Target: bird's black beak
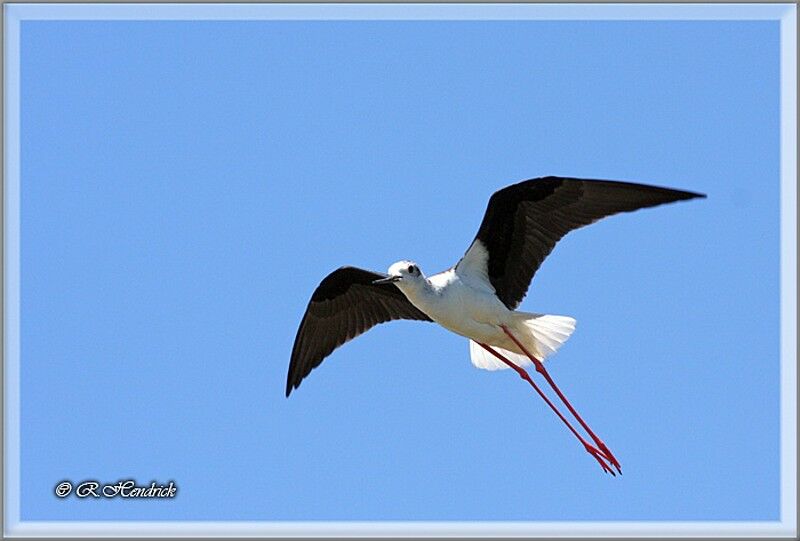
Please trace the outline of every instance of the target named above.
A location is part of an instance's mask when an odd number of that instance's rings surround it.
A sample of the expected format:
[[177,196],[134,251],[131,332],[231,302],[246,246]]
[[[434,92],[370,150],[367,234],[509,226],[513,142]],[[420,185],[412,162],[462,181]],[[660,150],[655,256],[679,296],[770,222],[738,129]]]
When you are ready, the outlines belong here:
[[371,283],[374,285],[378,285],[392,283],[399,281],[402,278],[399,276],[388,276],[385,278],[376,280]]

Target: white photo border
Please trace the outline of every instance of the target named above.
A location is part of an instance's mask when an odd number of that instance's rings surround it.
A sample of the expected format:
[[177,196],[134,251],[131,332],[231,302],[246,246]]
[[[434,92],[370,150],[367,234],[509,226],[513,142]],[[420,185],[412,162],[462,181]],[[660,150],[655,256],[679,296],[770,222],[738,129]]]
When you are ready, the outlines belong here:
[[[797,7],[794,3],[773,4],[4,4],[4,12],[3,232],[4,279],[3,370],[4,537],[155,537],[481,537],[797,537],[797,55]],[[20,521],[20,147],[20,23],[29,20],[134,20],[769,20],[780,21],[781,185],[780,219],[781,255],[780,263],[781,321],[780,521],[740,522],[722,521],[670,522],[352,522],[132,521],[112,522]]]

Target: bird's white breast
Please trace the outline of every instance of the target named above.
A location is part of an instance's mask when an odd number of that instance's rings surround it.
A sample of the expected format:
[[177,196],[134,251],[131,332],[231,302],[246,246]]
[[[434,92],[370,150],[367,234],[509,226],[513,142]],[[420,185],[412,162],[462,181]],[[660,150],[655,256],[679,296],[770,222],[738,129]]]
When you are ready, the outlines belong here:
[[475,283],[467,276],[463,276],[454,269],[429,277],[427,287],[416,284],[397,284],[414,305],[442,326],[456,333],[476,340],[485,342],[494,340],[501,332],[499,325],[508,323],[512,314],[490,289],[479,283]]

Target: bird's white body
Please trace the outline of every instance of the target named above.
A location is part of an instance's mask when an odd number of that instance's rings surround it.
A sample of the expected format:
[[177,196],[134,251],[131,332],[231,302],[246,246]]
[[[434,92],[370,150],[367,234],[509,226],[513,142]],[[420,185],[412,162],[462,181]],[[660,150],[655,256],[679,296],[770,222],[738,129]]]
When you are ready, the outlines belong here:
[[[530,360],[502,329],[504,325],[532,352],[541,360],[554,352],[570,335],[574,329],[575,319],[562,316],[551,316],[510,310],[499,299],[486,274],[486,250],[477,242],[456,267],[427,278],[409,261],[399,261],[389,268],[389,275],[402,278],[395,283],[413,305],[443,327],[476,343],[471,345],[471,358],[474,366],[491,370],[508,368],[477,345],[490,345],[502,350],[520,364],[530,364]],[[409,267],[416,272],[408,272]]]
[[415,280],[402,279],[396,285],[414,305],[436,322],[451,331],[476,341],[514,351],[514,346],[499,325],[514,326],[514,312],[505,307],[492,291],[487,291],[481,282],[477,283],[469,276],[451,269],[427,278],[423,276]]

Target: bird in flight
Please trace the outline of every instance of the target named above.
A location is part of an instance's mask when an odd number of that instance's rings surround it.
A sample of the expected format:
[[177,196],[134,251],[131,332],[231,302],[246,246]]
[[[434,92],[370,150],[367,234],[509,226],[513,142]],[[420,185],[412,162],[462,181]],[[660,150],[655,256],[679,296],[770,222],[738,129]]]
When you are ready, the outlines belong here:
[[[542,362],[567,340],[575,328],[575,320],[570,317],[517,311],[535,273],[559,240],[569,232],[611,215],[683,200],[706,197],[698,193],[627,182],[554,177],[527,180],[505,187],[492,195],[476,236],[464,255],[452,269],[427,277],[414,261],[402,260],[391,265],[385,274],[348,266],[337,269],[323,279],[312,295],[296,335],[287,376],[286,397],[335,349],[379,323],[401,319],[435,322],[447,329],[469,339],[471,363],[477,367],[489,370],[511,368],[529,383],[607,473],[621,473],[621,466],[611,451],[583,420],[551,378]],[[533,380],[524,367],[532,366],[545,380],[595,444],[588,443]]]

